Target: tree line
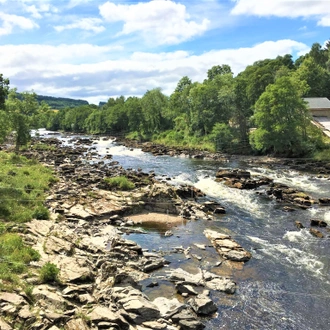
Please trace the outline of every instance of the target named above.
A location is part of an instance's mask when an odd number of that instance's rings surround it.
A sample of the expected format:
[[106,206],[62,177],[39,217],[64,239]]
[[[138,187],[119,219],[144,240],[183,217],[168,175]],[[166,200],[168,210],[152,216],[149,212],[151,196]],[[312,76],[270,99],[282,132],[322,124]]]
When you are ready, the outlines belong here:
[[245,153],[249,152],[290,156],[302,156],[324,147],[321,131],[311,124],[311,115],[302,97],[330,97],[330,41],[323,47],[317,43],[313,44],[309,53],[293,61],[292,55],[287,55],[255,62],[235,77],[229,65],[225,64],[214,66],[207,71],[207,78],[202,82],[194,82],[187,76],[182,77],[171,95],[165,95],[160,88],[149,90],[141,97],[123,97],[111,98],[101,106],[87,104],[55,111],[45,102],[38,103],[34,93],[23,93],[20,100],[15,89],[9,89],[9,81],[1,75],[0,84],[0,118],[6,118],[8,124],[0,125],[0,139],[5,137],[9,130],[16,130],[17,145],[27,143],[29,129],[45,127],[49,129],[92,134],[124,134],[131,138],[156,141],[174,145],[201,147],[223,152],[236,153]]

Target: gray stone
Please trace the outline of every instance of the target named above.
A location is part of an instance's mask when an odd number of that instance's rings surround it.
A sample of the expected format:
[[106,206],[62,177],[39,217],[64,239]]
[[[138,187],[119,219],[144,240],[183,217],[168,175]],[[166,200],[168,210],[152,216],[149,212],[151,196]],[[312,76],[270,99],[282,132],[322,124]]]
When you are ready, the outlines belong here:
[[208,315],[212,314],[217,311],[217,307],[213,301],[208,297],[203,295],[199,295],[190,299],[188,302],[196,313],[196,314],[201,315]]
[[117,313],[112,312],[109,308],[99,305],[93,309],[91,313],[88,314],[88,316],[92,322],[98,323],[101,322],[107,322],[114,323],[118,325],[119,325],[120,329],[124,330],[128,330],[129,328],[129,324],[125,321],[123,317]]
[[166,319],[171,318],[171,316],[181,311],[187,307],[176,299],[177,298],[170,299],[163,297],[157,297],[153,302],[158,308],[160,311],[161,318],[162,317]]
[[89,328],[85,322],[84,320],[77,318],[78,319],[73,319],[67,322],[65,326],[64,327],[65,330],[89,330]]

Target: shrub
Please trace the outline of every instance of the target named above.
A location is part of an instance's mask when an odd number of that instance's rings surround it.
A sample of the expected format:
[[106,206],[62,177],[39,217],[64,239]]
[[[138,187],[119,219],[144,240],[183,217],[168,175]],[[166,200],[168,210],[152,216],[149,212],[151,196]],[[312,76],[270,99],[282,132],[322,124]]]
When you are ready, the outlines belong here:
[[34,211],[32,215],[33,218],[40,220],[48,220],[50,216],[49,211],[46,207],[42,206],[38,206]]
[[47,263],[43,265],[43,266],[40,270],[40,281],[43,283],[48,283],[57,282],[59,281],[58,276],[60,270],[59,269],[55,264],[48,262]]
[[124,176],[118,176],[120,177],[105,178],[104,180],[110,188],[117,188],[121,190],[131,190],[135,188],[135,184]]

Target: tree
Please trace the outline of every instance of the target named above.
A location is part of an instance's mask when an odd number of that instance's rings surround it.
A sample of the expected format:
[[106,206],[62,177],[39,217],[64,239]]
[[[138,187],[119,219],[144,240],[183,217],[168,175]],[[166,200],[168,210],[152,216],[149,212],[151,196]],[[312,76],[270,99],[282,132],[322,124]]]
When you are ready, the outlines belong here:
[[256,103],[255,108],[255,112],[253,118],[257,128],[250,136],[250,142],[255,149],[264,153],[269,152],[276,154],[291,156],[296,155],[302,155],[308,152],[309,143],[311,142],[307,134],[307,129],[310,124],[311,116],[299,92],[299,87],[293,79],[286,76],[277,79],[275,83],[268,86],[265,91],[260,97]]
[[306,81],[309,87],[306,91],[303,96],[308,97],[330,97],[330,76],[329,72],[319,64],[311,57],[308,57],[301,63],[299,67],[293,75],[295,78],[301,81]]
[[146,92],[141,100],[142,106],[143,119],[143,123],[142,127],[145,133],[149,134],[158,133],[167,128],[168,126],[168,122],[164,115],[166,111],[168,104],[168,97],[162,93],[160,88],[156,88]]
[[8,98],[6,101],[6,111],[9,116],[11,124],[11,128],[15,131],[15,148],[17,152],[20,146],[25,145],[30,139],[30,128],[32,115],[34,115],[38,108],[38,103],[36,99],[36,94],[27,92],[22,93],[18,96],[16,88],[9,90]]
[[220,65],[214,66],[210,69],[208,70],[207,74],[208,80],[213,80],[216,76],[221,75],[229,74],[233,75],[233,73],[230,66],[226,64],[222,64],[224,65]]
[[5,101],[7,97],[9,90],[9,79],[7,79],[3,78],[3,74],[0,74],[0,110],[4,110],[5,108]]
[[8,115],[5,110],[5,102],[8,94],[9,88],[9,79],[4,79],[2,74],[0,74],[0,142],[2,142],[5,138],[8,135],[10,126],[9,123],[9,119]]

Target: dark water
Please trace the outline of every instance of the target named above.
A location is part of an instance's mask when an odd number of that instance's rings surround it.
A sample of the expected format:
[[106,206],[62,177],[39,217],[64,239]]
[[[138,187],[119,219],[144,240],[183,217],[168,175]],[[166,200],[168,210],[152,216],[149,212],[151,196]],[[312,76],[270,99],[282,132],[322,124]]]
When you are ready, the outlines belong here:
[[[330,330],[330,232],[322,240],[309,235],[308,229],[298,230],[294,224],[297,220],[308,227],[310,218],[319,218],[330,224],[330,207],[313,207],[308,210],[298,210],[294,212],[284,212],[278,204],[260,196],[253,191],[242,191],[230,188],[214,181],[216,170],[220,167],[243,167],[255,174],[262,174],[272,178],[277,182],[281,182],[304,191],[314,197],[330,197],[330,181],[324,178],[318,178],[287,169],[251,168],[237,161],[223,163],[162,156],[156,157],[138,150],[129,150],[110,141],[98,140],[95,145],[100,156],[110,153],[124,168],[140,168],[145,172],[154,171],[158,178],[173,178],[168,182],[174,185],[185,183],[194,185],[207,194],[208,198],[219,201],[226,209],[227,213],[211,220],[201,220],[185,222],[171,229],[175,235],[165,238],[164,233],[168,228],[152,224],[147,228],[148,234],[130,234],[128,238],[134,240],[144,248],[151,250],[164,251],[166,258],[172,263],[167,267],[151,275],[159,281],[160,286],[152,289],[144,287],[145,291],[152,300],[158,295],[177,297],[175,290],[171,284],[162,280],[162,276],[170,269],[179,267],[192,272],[197,272],[199,267],[223,275],[232,277],[237,283],[238,290],[234,295],[212,292],[211,297],[218,305],[218,315],[214,318],[205,320],[206,329],[321,329]],[[219,257],[203,234],[205,228],[230,234],[235,240],[252,253],[252,259],[241,268],[228,265],[216,266]],[[202,260],[186,259],[184,254],[174,252],[176,247],[191,248],[190,253],[200,256]],[[193,243],[206,244],[206,250],[198,249]]]

